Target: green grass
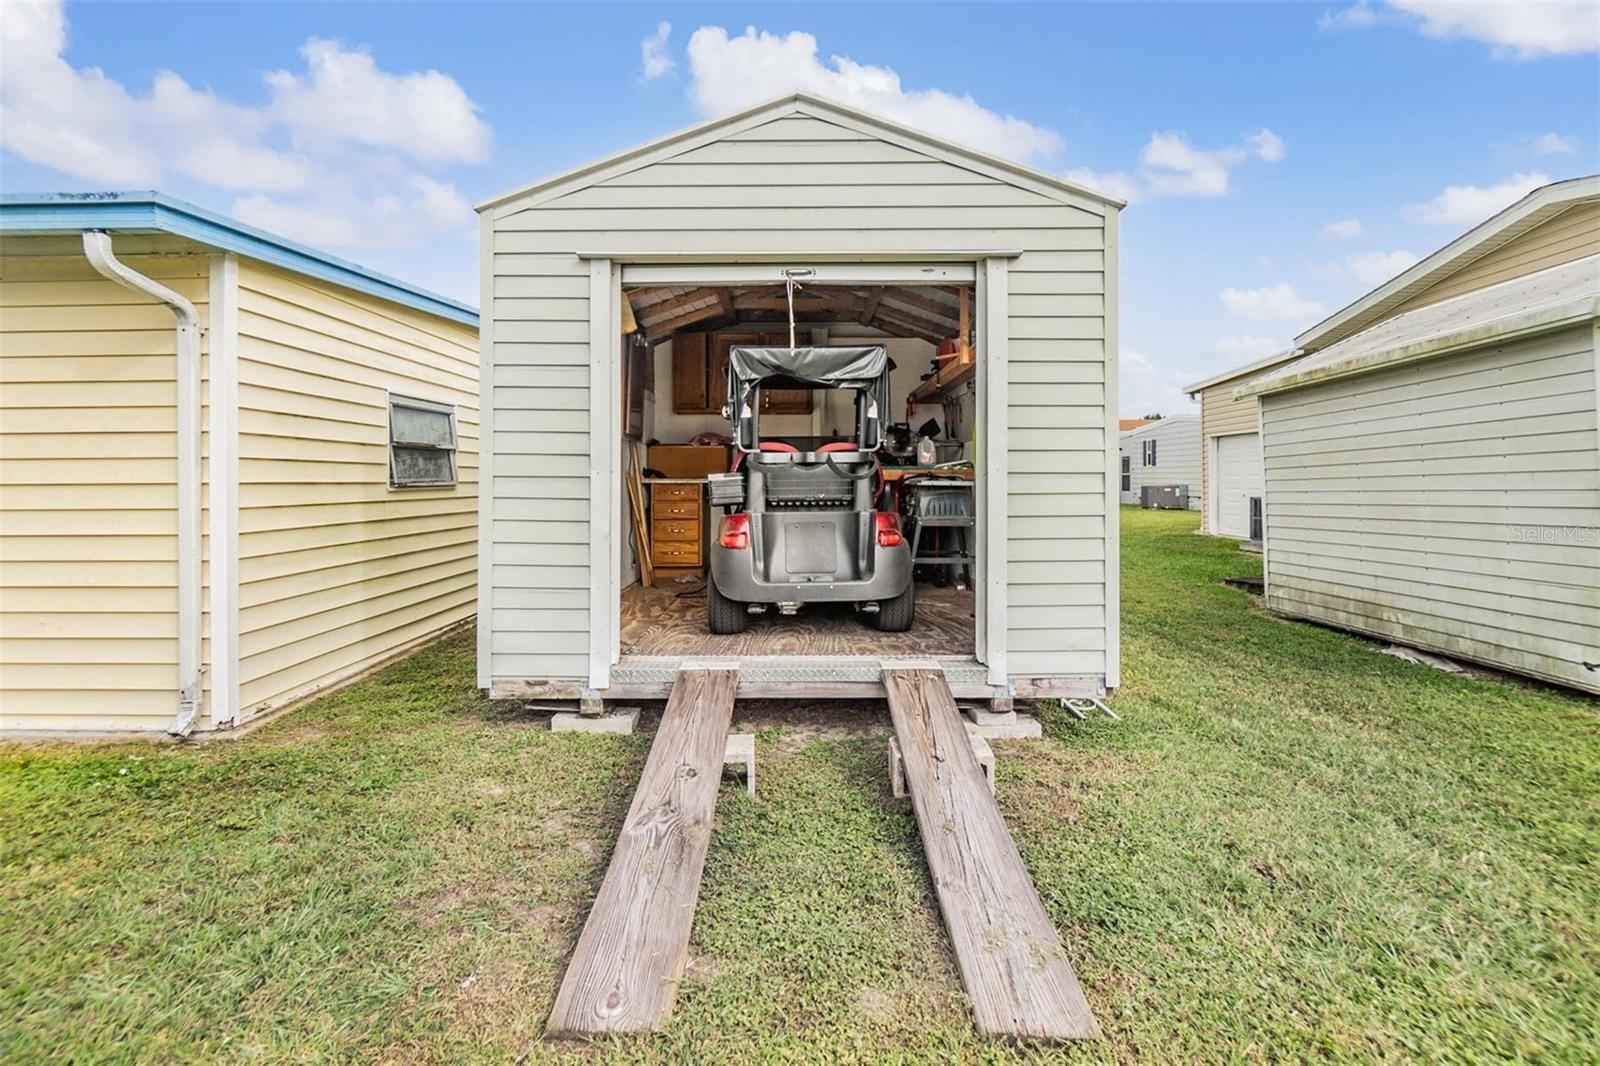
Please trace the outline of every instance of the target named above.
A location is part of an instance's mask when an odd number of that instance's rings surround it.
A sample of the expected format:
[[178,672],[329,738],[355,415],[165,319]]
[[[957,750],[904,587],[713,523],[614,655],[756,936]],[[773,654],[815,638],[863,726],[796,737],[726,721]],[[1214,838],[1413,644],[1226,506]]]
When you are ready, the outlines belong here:
[[1047,741],[1000,745],[1000,803],[1108,1036],[1103,1044],[1065,1049],[1009,1048],[974,1034],[906,803],[889,798],[882,708],[742,708],[740,721],[759,731],[760,798],[725,784],[679,1004],[664,1034],[589,1046],[545,1043],[539,1033],[641,767],[650,737],[553,736],[533,717],[474,693],[471,637],[453,638],[235,743],[0,747],[0,1061],[621,1061],[1284,1060],[1594,1061],[1594,1005],[1600,1001],[1600,731],[1593,702],[1531,685],[1451,676],[1379,655],[1365,641],[1273,618],[1219,579],[1260,569],[1226,542],[1193,536],[1193,515],[1124,511],[1124,686],[1115,697],[1120,724],[1046,712]]

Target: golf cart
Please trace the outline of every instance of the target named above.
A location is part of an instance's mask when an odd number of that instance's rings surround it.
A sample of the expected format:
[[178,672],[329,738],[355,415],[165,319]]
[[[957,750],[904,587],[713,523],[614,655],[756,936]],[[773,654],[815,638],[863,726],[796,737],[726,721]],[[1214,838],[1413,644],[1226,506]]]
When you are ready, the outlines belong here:
[[[726,415],[731,419],[736,454],[730,472],[708,477],[711,504],[724,510],[717,536],[710,546],[710,577],[707,583],[708,619],[712,634],[744,632],[750,615],[774,610],[794,615],[804,603],[851,603],[881,631],[902,632],[911,628],[914,608],[911,553],[896,512],[880,508],[884,483],[876,453],[882,442],[882,420],[889,407],[889,361],[883,345],[847,347],[733,347],[728,358]],[[854,393],[855,439],[824,444],[813,452],[803,452],[786,443],[760,440],[758,417],[763,389],[844,389]]]

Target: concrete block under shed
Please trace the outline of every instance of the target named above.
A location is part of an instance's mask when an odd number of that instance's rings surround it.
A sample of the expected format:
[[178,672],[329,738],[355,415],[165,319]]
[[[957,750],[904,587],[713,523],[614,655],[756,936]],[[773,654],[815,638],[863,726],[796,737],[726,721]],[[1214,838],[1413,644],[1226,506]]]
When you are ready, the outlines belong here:
[[731,733],[727,736],[724,758],[724,768],[743,766],[745,770],[745,781],[747,793],[752,797],[756,794],[755,778],[756,768],[755,738],[753,734],[741,733]]
[[972,708],[963,708],[963,714],[967,730],[971,735],[988,739],[1041,739],[1042,727],[1037,718],[1027,715],[1019,715],[1015,712],[993,713]]
[[635,730],[640,711],[639,707],[618,708],[604,715],[587,715],[574,712],[561,712],[552,716],[550,728],[552,732],[570,732],[603,733],[621,735],[631,735]]

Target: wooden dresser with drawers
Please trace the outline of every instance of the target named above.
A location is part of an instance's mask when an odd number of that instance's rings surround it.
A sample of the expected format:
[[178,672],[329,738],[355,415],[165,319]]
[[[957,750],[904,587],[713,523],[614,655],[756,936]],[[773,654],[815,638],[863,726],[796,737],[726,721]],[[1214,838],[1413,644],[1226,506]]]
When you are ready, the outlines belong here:
[[656,445],[648,448],[646,466],[657,475],[647,479],[650,534],[650,560],[658,578],[692,574],[703,578],[708,563],[706,555],[708,516],[705,474],[726,470],[729,463],[729,449],[724,446]]
[[651,562],[657,573],[683,569],[703,573],[705,562],[704,528],[706,524],[704,482],[654,481],[650,485]]

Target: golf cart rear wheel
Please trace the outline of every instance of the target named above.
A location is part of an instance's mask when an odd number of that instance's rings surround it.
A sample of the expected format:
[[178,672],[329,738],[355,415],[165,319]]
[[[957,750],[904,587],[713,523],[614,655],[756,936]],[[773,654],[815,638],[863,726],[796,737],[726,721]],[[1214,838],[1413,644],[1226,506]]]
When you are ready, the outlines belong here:
[[748,624],[748,613],[745,604],[727,598],[721,594],[712,578],[708,574],[706,588],[709,630],[714,634],[737,634],[745,631]]
[[873,616],[875,628],[885,632],[906,632],[912,628],[914,617],[914,582],[907,584],[906,589],[896,597],[880,602],[879,611]]

